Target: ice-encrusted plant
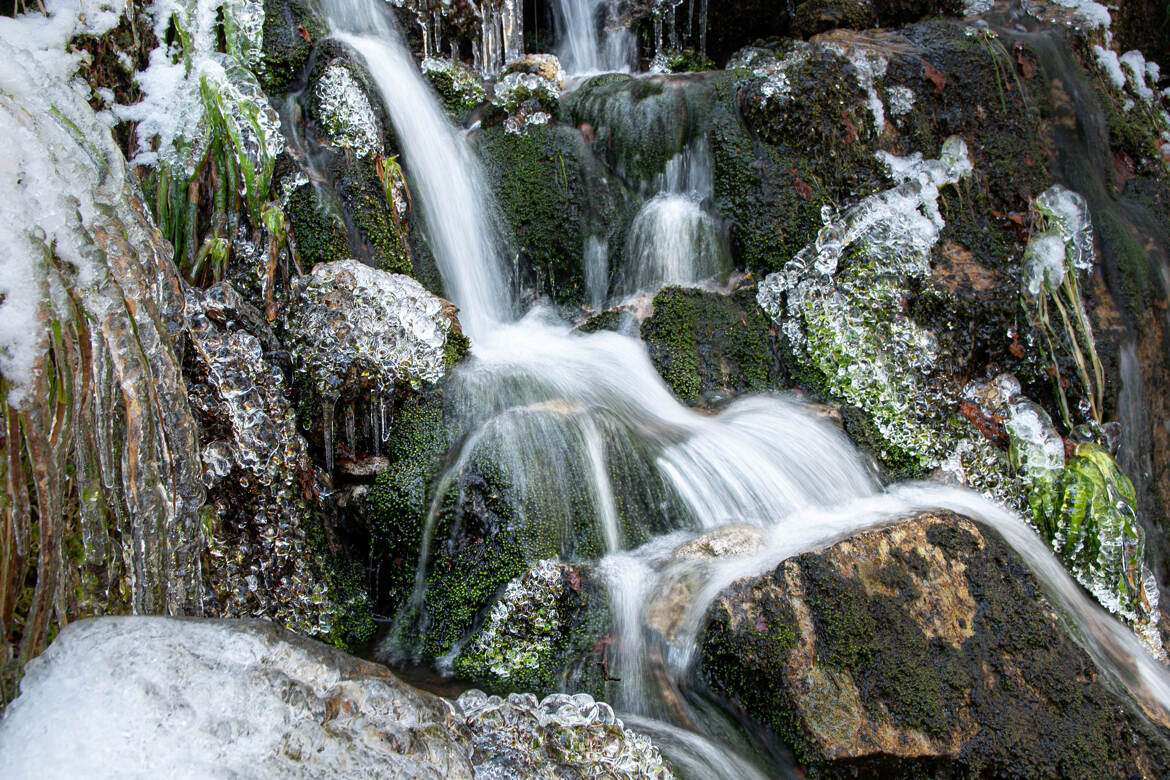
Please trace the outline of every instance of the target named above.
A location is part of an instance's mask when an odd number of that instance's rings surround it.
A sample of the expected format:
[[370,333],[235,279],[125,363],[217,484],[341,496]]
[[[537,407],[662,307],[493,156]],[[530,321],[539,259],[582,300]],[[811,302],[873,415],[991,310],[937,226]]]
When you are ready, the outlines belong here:
[[956,434],[937,411],[954,405],[945,390],[929,379],[939,356],[935,335],[905,315],[902,308],[912,280],[928,277],[930,253],[944,224],[938,209],[939,188],[957,183],[973,171],[965,143],[956,136],[945,141],[938,160],[924,160],[920,153],[904,158],[878,153],[896,186],[871,196],[837,215],[827,206],[822,213],[824,224],[815,241],[759,284],[758,300],[763,309],[777,321],[791,353],[803,373],[815,376],[828,394],[863,410],[877,429],[891,459],[909,459],[921,470],[935,468],[957,454],[963,456],[965,473],[983,489],[999,493],[995,455],[982,438]]
[[[181,0],[152,7],[156,37],[167,41],[168,30],[174,29],[178,41],[151,51],[149,67],[134,76],[145,96],[141,102],[112,109],[117,119],[136,123],[139,148],[133,162],[155,168],[148,188],[153,190],[155,218],[176,250],[177,264],[188,279],[202,283],[222,279],[237,239],[242,232],[256,245],[284,241],[282,236],[262,238],[274,164],[284,145],[278,117],[265,96],[255,74],[262,44],[263,6],[251,0]],[[209,213],[201,213],[200,201],[210,201]],[[256,272],[263,279],[269,268],[266,262]]]
[[1083,388],[1082,415],[1100,424],[1104,387],[1104,375],[1080,289],[1079,274],[1091,270],[1094,258],[1093,233],[1087,205],[1083,197],[1056,184],[1039,195],[1032,203],[1037,229],[1029,241],[1024,256],[1024,279],[1025,307],[1037,328],[1044,333],[1053,367],[1054,390],[1060,404],[1063,421],[1067,429],[1073,428],[1073,418],[1060,373],[1058,356],[1066,353],[1072,360]]

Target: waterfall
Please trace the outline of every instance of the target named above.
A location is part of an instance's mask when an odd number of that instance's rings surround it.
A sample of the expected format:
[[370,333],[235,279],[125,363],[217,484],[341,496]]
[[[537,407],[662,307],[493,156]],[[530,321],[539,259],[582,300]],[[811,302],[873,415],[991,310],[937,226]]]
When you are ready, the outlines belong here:
[[[375,1],[331,0],[335,35],[363,56],[385,100],[421,204],[428,237],[450,295],[462,311],[473,341],[472,358],[453,375],[446,394],[464,438],[451,466],[440,480],[424,532],[415,591],[382,652],[392,657],[428,628],[421,611],[441,495],[480,454],[489,458],[534,517],[569,528],[581,505],[589,507],[608,551],[599,568],[608,581],[620,643],[618,704],[638,715],[701,730],[704,722],[680,694],[694,659],[696,640],[708,602],[733,579],[774,568],[780,561],[920,509],[943,507],[971,516],[998,530],[1027,562],[1071,622],[1082,644],[1111,678],[1153,707],[1170,710],[1170,677],[1141,650],[1135,636],[1086,597],[1045,545],[1023,521],[970,492],[937,487],[903,486],[883,491],[842,431],[808,405],[776,397],[742,398],[714,417],[681,406],[661,380],[640,341],[610,332],[583,334],[540,306],[517,318],[502,271],[505,252],[475,160],[418,75],[405,46]],[[700,212],[710,177],[699,147],[675,158],[658,183],[659,194],[686,200]],[[737,525],[751,544],[719,561],[678,561],[673,551],[708,530]],[[589,52],[598,52],[595,18],[599,5],[562,3],[561,24],[568,30],[570,11],[582,13],[564,39],[575,70],[592,68]],[[631,550],[619,508],[644,502],[647,491],[656,495],[651,509],[671,530]],[[644,288],[703,272],[654,261],[635,282]],[[672,624],[657,602],[685,579],[689,589],[680,618]],[[700,763],[709,742],[678,736],[676,725],[659,729],[691,747],[691,760]],[[691,224],[713,218],[690,211]]]
[[604,72],[628,72],[636,67],[636,39],[628,29],[610,29],[607,18],[611,10],[607,0],[554,0],[553,7],[558,48],[557,53],[566,72],[571,75],[583,75]]
[[380,5],[362,0],[334,0],[328,3],[329,21],[336,37],[362,56],[375,79],[403,147],[412,188],[425,216],[425,233],[439,263],[447,293],[461,309],[460,318],[466,332],[474,338],[484,335],[493,324],[507,319],[511,309],[504,279],[504,263],[500,253],[504,244],[496,217],[482,205],[492,200],[475,159],[466,142],[453,127],[420,74],[398,28],[393,25]]
[[662,174],[656,177],[656,193],[645,202],[632,224],[626,250],[627,265],[620,291],[627,294],[654,290],[663,285],[689,285],[729,271],[731,263],[728,241],[720,220],[704,206],[715,196],[709,145],[704,137],[689,145],[668,161]]

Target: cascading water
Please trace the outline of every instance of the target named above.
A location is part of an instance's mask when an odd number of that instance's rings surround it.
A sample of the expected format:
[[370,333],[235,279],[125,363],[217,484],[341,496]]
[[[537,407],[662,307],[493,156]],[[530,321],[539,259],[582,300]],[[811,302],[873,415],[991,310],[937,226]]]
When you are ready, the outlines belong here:
[[559,58],[567,73],[571,75],[583,75],[602,72],[629,72],[636,64],[636,40],[629,29],[609,29],[602,17],[609,15],[610,7],[608,0],[557,0],[553,3]]
[[[775,566],[779,561],[918,509],[945,508],[978,518],[998,530],[1023,557],[1069,617],[1087,650],[1108,674],[1152,709],[1170,712],[1170,679],[1141,649],[1133,635],[1087,599],[1046,546],[1023,522],[970,492],[934,486],[901,487],[882,492],[855,450],[835,427],[805,404],[763,397],[740,400],[717,416],[700,415],[680,405],[662,382],[639,341],[613,333],[582,334],[539,307],[514,321],[496,232],[474,158],[420,78],[403,43],[375,2],[332,0],[330,11],[335,34],[365,58],[386,102],[422,205],[431,244],[447,287],[473,339],[473,359],[455,374],[448,391],[463,437],[452,466],[438,484],[425,530],[414,593],[383,650],[389,655],[412,652],[408,639],[429,628],[422,610],[441,496],[477,458],[489,458],[534,517],[568,528],[584,503],[608,554],[598,567],[608,582],[619,639],[615,665],[619,705],[637,714],[702,730],[705,720],[681,697],[693,659],[695,640],[707,604],[730,580]],[[704,531],[742,525],[742,540],[716,562],[676,554]],[[712,743],[662,724],[696,766],[722,763],[718,771],[736,778],[749,773],[738,758],[704,759]],[[665,532],[633,549],[633,506],[660,516]],[[698,188],[685,158],[666,174],[665,188],[684,198]],[[670,280],[671,270],[659,265],[637,283],[644,288]],[[683,593],[682,609],[662,602],[671,594]]]
[[704,204],[714,196],[711,156],[706,139],[698,139],[666,163],[664,172],[656,177],[656,192],[643,206],[633,222],[626,249],[627,262],[621,289],[626,294],[652,290],[663,285],[687,285],[728,272],[730,265],[730,251],[725,233],[718,217],[710,213]]

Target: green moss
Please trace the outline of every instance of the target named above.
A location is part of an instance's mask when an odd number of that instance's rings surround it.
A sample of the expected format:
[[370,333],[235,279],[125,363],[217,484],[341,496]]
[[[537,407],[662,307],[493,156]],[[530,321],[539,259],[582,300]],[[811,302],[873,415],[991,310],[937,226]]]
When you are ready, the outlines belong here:
[[339,204],[330,204],[324,195],[319,194],[311,184],[305,184],[296,188],[290,195],[285,210],[290,230],[294,239],[302,267],[307,272],[319,263],[332,262],[350,257],[349,241],[344,218],[339,212]]
[[375,169],[375,162],[372,157],[354,158],[351,154],[338,157],[336,186],[353,229],[364,246],[362,254],[377,262],[381,269],[392,273],[412,274],[411,255],[405,232],[405,225],[395,218],[386,199],[385,191]]
[[671,73],[678,73],[711,71],[716,69],[716,64],[707,55],[693,49],[675,49],[665,52],[665,64]]
[[461,63],[445,61],[441,66],[424,69],[424,76],[436,92],[447,111],[458,121],[462,122],[485,98],[486,93],[478,78],[471,70]]
[[448,366],[454,366],[470,353],[470,340],[461,332],[453,329],[448,332],[444,348],[444,363]]
[[655,366],[679,399],[689,404],[698,404],[704,394],[719,392],[730,394],[760,392],[776,385],[778,372],[771,348],[770,324],[756,304],[754,287],[726,295],[685,288],[669,287],[661,290],[654,298],[654,315],[642,324],[641,333]]
[[[559,304],[576,305],[582,302],[585,288],[582,256],[587,225],[597,221],[593,214],[614,214],[616,202],[600,184],[600,177],[589,165],[579,134],[572,129],[559,126],[535,125],[522,134],[507,133],[501,125],[481,131],[476,140],[498,202],[520,257],[522,280]],[[621,227],[610,223],[610,229]]]
[[438,475],[443,457],[449,446],[441,390],[433,389],[420,394],[407,394],[394,410],[386,451],[391,465],[379,475],[370,494],[367,506],[370,527],[372,567],[376,569],[379,588],[376,598],[379,610],[386,614],[393,613],[409,593],[414,581],[423,530],[429,508],[431,485]]
[[265,92],[271,96],[287,93],[301,76],[313,49],[313,43],[328,36],[328,27],[306,0],[264,0],[263,59],[257,70],[257,75]]

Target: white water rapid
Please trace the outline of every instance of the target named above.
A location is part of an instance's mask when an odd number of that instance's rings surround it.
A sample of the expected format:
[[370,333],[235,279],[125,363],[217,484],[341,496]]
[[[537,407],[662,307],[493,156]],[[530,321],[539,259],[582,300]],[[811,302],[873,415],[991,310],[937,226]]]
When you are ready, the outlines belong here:
[[[363,56],[387,103],[425,219],[428,236],[448,290],[472,339],[472,358],[455,375],[448,390],[466,433],[453,466],[437,488],[439,496],[478,453],[491,458],[525,505],[568,524],[584,502],[591,510],[608,551],[599,568],[608,579],[620,643],[614,674],[622,679],[617,705],[634,714],[674,723],[657,729],[688,749],[696,766],[717,763],[725,777],[745,777],[751,773],[736,756],[710,761],[711,740],[679,728],[702,728],[703,719],[679,695],[693,660],[696,638],[708,602],[733,579],[773,568],[782,560],[921,509],[946,508],[991,525],[1024,559],[1065,614],[1082,644],[1120,688],[1129,690],[1150,711],[1170,713],[1170,676],[1144,653],[1133,634],[1087,598],[1037,535],[1018,518],[971,492],[926,485],[901,486],[882,491],[848,440],[812,406],[771,396],[738,400],[719,415],[700,414],[681,405],[661,381],[640,341],[610,332],[583,335],[545,309],[534,309],[515,320],[501,259],[506,254],[491,217],[491,199],[464,138],[449,123],[377,1],[328,0],[335,35]],[[714,560],[678,562],[673,552],[703,532],[729,525],[743,526],[760,541],[751,551]],[[626,509],[637,506],[661,517],[666,532],[631,550]],[[679,619],[665,623],[656,609],[657,600],[684,576],[696,583]],[[426,529],[412,606],[421,608],[438,504],[437,499]],[[647,287],[670,280],[670,268],[658,264],[638,283]],[[572,60],[578,69],[591,67],[585,59]]]

